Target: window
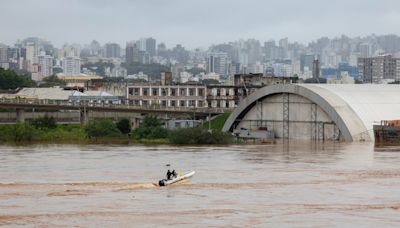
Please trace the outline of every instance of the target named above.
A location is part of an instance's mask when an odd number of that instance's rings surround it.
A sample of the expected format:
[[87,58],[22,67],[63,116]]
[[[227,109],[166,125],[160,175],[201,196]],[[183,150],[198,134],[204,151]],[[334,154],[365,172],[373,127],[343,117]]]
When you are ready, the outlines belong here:
[[134,100],[134,105],[139,105],[140,103],[139,102],[141,101],[137,100]]
[[186,96],[186,89],[180,89],[180,96]]
[[180,107],[185,107],[186,105],[185,104],[185,100],[181,100],[180,103]]
[[204,89],[198,89],[198,96],[204,96]]
[[175,107],[176,105],[176,101],[175,100],[171,100],[170,106]]
[[221,96],[221,94],[220,89],[217,89],[217,96]]
[[211,100],[209,103],[208,101],[208,107],[211,108],[212,106]]
[[227,96],[229,96],[229,89],[225,89],[226,95]]
[[204,105],[203,101],[199,100],[198,103],[198,107],[203,107]]
[[129,95],[133,95],[133,88],[129,88],[129,93],[128,91]]
[[162,104],[163,107],[166,107],[167,105],[167,101],[166,100],[162,100],[161,104]]
[[147,106],[149,104],[147,100],[143,100],[142,103],[143,106]]
[[153,88],[152,91],[152,96],[158,96],[158,88]]
[[167,96],[167,89],[166,88],[162,88],[161,90],[162,96]]
[[139,96],[139,93],[140,89],[138,88],[134,88],[134,94],[135,96]]
[[171,96],[176,96],[176,89],[172,88],[171,91]]
[[226,101],[225,107],[228,108],[229,108],[229,101]]
[[189,106],[192,107],[196,106],[195,105],[195,100],[190,100],[189,102]]
[[195,96],[195,89],[194,88],[190,88],[189,91],[189,96]]
[[149,89],[147,88],[143,88],[143,96],[148,96],[149,94]]

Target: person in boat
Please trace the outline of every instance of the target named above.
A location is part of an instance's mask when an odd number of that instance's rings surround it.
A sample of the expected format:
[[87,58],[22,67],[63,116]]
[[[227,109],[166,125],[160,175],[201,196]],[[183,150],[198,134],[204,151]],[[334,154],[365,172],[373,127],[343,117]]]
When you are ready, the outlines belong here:
[[178,178],[176,177],[178,176],[175,170],[172,171],[172,175],[174,178]]
[[167,180],[171,180],[172,174],[172,173],[168,168],[167,175],[166,173]]

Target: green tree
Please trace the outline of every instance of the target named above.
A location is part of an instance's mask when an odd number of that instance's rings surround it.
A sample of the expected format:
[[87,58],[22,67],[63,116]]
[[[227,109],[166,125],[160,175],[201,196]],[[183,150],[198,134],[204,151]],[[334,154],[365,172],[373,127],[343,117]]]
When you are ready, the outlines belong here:
[[117,127],[121,133],[126,134],[130,133],[131,131],[131,125],[129,119],[125,118],[121,119],[118,123],[117,121]]
[[32,140],[34,136],[34,128],[28,123],[18,123],[14,125],[13,133],[12,135],[15,143],[16,142],[27,142],[32,141]]
[[226,144],[230,144],[232,141],[232,137],[230,134],[215,130],[211,132],[201,128],[188,128],[178,129],[170,133],[169,138],[170,142],[174,144],[195,145],[205,145]]
[[36,84],[33,80],[32,81],[28,75],[18,75],[15,71],[11,70],[5,70],[2,68],[0,68],[0,89],[14,89],[24,87],[32,87],[36,86]]
[[90,138],[107,137],[111,137],[120,136],[121,134],[116,125],[111,119],[96,119],[89,121],[89,122],[85,127],[85,131],[88,137]]
[[158,139],[167,138],[169,133],[167,129],[163,128],[161,123],[156,116],[148,115],[144,118],[144,119],[142,123],[139,128],[134,129],[133,134],[134,138],[137,139]]

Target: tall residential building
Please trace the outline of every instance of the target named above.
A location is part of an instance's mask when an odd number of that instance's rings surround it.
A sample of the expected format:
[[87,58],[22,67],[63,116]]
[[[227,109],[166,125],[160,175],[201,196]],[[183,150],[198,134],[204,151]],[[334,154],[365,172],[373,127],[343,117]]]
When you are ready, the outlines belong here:
[[8,49],[9,49],[7,45],[1,44],[0,45],[0,63],[8,63]]
[[126,59],[126,63],[129,64],[136,62],[140,62],[140,51],[135,42],[129,42],[126,44],[125,55]]
[[120,49],[121,51],[120,45],[119,45],[115,43],[108,43],[104,45],[105,55],[105,57],[110,58],[120,58],[121,54],[120,53]]
[[26,42],[26,68],[27,66],[26,70],[30,72],[33,72],[33,64],[37,64],[38,62],[37,55],[38,57],[38,46],[36,43],[32,42],[28,42],[27,44]]
[[228,70],[228,57],[227,53],[221,53],[223,52],[219,53],[209,53],[207,60],[207,72],[210,73],[216,73],[222,76],[228,76],[229,71]]
[[369,58],[358,58],[359,78],[363,83],[381,83],[385,80],[400,81],[400,58],[395,58],[391,55],[381,55],[381,56]]
[[40,80],[45,77],[51,76],[53,73],[53,57],[49,55],[45,55],[45,54],[43,51],[38,57],[39,70],[41,79]]
[[315,59],[313,62],[312,74],[313,78],[313,79],[317,79],[317,81],[320,77],[320,64],[318,59]]
[[142,38],[136,42],[137,47],[142,51],[148,52],[147,53],[151,56],[155,56],[156,54],[156,40],[152,38]]
[[308,55],[301,55],[300,60],[300,64],[301,72],[304,73],[306,67],[307,68],[309,69],[307,70],[312,70],[313,68],[313,63],[316,58],[315,59],[315,55],[311,54],[306,54]]
[[63,71],[64,75],[69,76],[75,76],[80,74],[81,73],[80,58],[76,57],[65,57],[63,60]]

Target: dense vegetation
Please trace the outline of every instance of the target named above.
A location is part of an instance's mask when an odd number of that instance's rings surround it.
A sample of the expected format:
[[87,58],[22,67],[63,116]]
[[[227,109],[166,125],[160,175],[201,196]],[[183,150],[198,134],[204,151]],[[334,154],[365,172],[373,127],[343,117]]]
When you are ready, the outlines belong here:
[[222,117],[213,120],[212,131],[200,127],[170,131],[164,128],[160,120],[156,116],[148,115],[144,119],[140,127],[131,131],[131,124],[128,119],[122,119],[115,124],[111,119],[94,119],[82,128],[78,125],[57,125],[54,118],[46,116],[23,123],[19,123],[11,125],[0,125],[0,142],[11,142],[20,143],[39,142],[62,143],[128,143],[132,141],[140,143],[162,143],[183,144],[202,144],[206,145],[217,144],[228,144],[232,142],[232,135],[223,133],[219,130],[221,126]]
[[220,132],[222,131],[210,131],[198,127],[194,128],[179,129],[174,131],[170,133],[169,140],[172,144],[179,144],[194,145],[198,144],[202,145],[223,144],[229,144],[232,142],[232,138],[231,134]]
[[142,123],[139,128],[136,128],[133,132],[133,137],[138,140],[145,139],[156,139],[167,138],[169,133],[167,129],[163,128],[161,123],[156,116],[149,115],[144,118],[144,119]]
[[15,71],[11,70],[5,70],[2,68],[0,68],[0,89],[5,89],[3,90],[10,89],[14,89],[22,87],[32,87],[36,86],[36,84],[33,80],[32,81],[28,75],[18,75]]
[[110,119],[96,119],[89,121],[89,122],[85,127],[84,129],[86,133],[89,138],[90,139],[95,138],[93,139],[104,137],[117,137],[121,136],[121,132],[118,129],[115,123]]
[[156,63],[150,64],[132,63],[126,64],[128,63],[124,63],[120,65],[128,70],[127,71],[128,75],[131,75],[136,74],[140,72],[142,72],[150,77],[150,79],[159,79],[160,77],[161,72],[170,71],[170,68],[167,66],[159,64],[154,64]]

